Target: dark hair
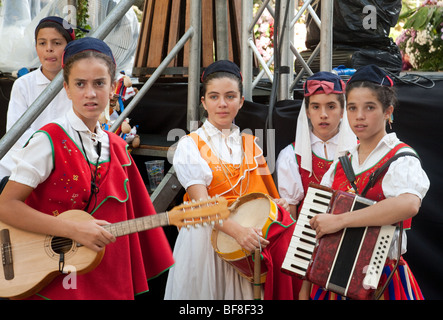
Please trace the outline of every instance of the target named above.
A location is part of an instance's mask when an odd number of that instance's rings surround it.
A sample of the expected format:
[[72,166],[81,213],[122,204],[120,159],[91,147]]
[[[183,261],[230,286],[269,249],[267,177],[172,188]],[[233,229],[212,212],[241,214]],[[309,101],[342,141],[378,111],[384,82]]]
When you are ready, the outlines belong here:
[[[335,95],[337,98],[342,109],[344,109],[345,103],[344,94],[340,93],[334,93],[329,95]],[[308,109],[309,105],[310,99],[313,95],[309,96],[306,96],[304,97],[305,101],[305,108]]]
[[376,95],[378,99],[382,105],[384,112],[391,104],[395,108],[398,102],[397,97],[396,91],[393,87],[387,86],[383,86],[372,82],[366,81],[356,81],[348,84],[346,88],[346,98],[347,98],[352,89],[359,88],[367,88],[372,90]]
[[105,54],[97,51],[91,50],[86,50],[88,51],[83,51],[75,54],[69,57],[65,63],[63,69],[63,74],[64,80],[67,84],[73,63],[82,59],[91,58],[91,57],[100,59],[104,60],[108,68],[109,73],[111,78],[111,82],[115,80],[116,72],[116,66],[112,58]]
[[35,30],[35,39],[36,43],[37,41],[38,34],[41,29],[48,28],[53,28],[57,30],[65,39],[67,42],[68,43],[72,41],[71,35],[69,33],[63,26],[56,22],[52,21],[45,21],[41,23],[40,23]]
[[235,80],[237,82],[239,91],[240,91],[240,97],[244,96],[243,95],[243,90],[242,79],[238,77],[232,73],[226,72],[214,72],[216,73],[212,73],[205,78],[202,85],[201,96],[205,96],[207,88],[208,83],[212,80],[214,79],[227,78]]

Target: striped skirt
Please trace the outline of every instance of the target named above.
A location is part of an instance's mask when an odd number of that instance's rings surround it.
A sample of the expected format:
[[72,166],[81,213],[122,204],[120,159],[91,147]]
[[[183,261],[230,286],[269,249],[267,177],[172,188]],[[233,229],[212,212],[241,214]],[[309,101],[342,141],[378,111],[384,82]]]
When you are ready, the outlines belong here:
[[[380,298],[380,300],[424,300],[424,299],[419,286],[406,261],[401,257],[399,264],[389,284]],[[311,300],[344,300],[348,298],[328,291],[317,285],[313,284],[310,296]],[[395,261],[389,261],[384,267],[383,273],[380,280],[379,288],[383,286],[386,280],[389,276],[395,265]]]

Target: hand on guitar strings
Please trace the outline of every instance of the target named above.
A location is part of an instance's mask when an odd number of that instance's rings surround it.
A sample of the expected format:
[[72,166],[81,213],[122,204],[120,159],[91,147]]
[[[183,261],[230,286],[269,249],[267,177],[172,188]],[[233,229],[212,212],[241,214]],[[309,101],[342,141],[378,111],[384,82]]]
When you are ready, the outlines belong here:
[[73,221],[74,225],[72,229],[73,234],[69,237],[82,245],[87,247],[92,250],[98,252],[104,249],[106,245],[107,245],[116,241],[115,235],[113,235],[104,228],[102,226],[109,224],[107,221],[101,220],[89,220],[87,221],[78,222],[74,222]]

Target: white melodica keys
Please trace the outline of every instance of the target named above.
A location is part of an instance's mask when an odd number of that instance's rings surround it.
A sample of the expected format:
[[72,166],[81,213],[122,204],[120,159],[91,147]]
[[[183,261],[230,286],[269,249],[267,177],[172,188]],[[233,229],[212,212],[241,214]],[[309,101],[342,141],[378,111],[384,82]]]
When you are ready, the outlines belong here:
[[326,213],[328,210],[330,201],[333,194],[332,192],[314,187],[309,187],[300,212],[293,234],[290,244],[283,263],[281,267],[282,271],[305,277],[308,268],[317,242],[315,238],[316,235],[315,230],[312,230],[309,224],[310,219],[317,214]]

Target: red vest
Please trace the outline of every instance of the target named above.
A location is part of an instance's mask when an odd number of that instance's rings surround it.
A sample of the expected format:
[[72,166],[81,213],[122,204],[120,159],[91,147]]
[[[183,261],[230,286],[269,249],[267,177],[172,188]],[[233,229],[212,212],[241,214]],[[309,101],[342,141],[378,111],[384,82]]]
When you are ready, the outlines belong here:
[[[312,174],[308,171],[302,168],[301,167],[301,156],[296,154],[296,159],[299,166],[299,174],[300,172],[304,193],[306,194],[310,181],[317,184],[321,184],[320,183],[325,173],[326,173],[333,161],[325,159],[319,157],[312,151]],[[292,144],[295,149],[295,142]]]
[[[76,275],[76,289],[65,289],[63,285],[64,275],[58,276],[37,295],[30,298],[38,300],[39,296],[51,299],[133,299],[134,295],[148,290],[147,280],[168,269],[173,263],[172,252],[162,228],[156,228],[147,231],[119,237],[116,242],[108,245],[101,263],[91,272]],[[47,180],[38,186],[27,199],[26,203],[32,207],[48,214],[55,215],[71,209],[83,209],[89,199],[91,183],[91,169],[95,170],[95,165],[88,164],[81,150],[59,125],[51,123],[41,129],[50,138],[53,149],[53,158],[54,168]],[[126,142],[115,134],[107,132],[110,143],[110,161],[99,164],[97,178],[98,190],[96,207],[92,213],[96,219],[104,219],[111,223],[133,219],[138,217],[156,214],[143,181],[128,151]],[[93,197],[90,209],[94,206],[95,201]]]
[[[364,172],[356,174],[356,184],[358,192],[362,192],[367,184],[372,173],[382,166],[391,158],[402,148],[410,146],[404,143],[399,143],[380,160],[376,165]],[[349,192],[354,192],[348,180],[342,167],[339,161],[335,170],[334,180],[332,185],[332,189],[337,190],[341,190]],[[386,198],[385,197],[382,187],[382,182],[385,172],[380,175],[380,176],[372,188],[368,190],[367,194],[364,196],[367,198],[376,201],[380,201]],[[411,225],[412,218],[404,220],[403,225],[405,229],[409,229]]]
[[[301,177],[304,193],[306,196],[310,181],[317,184],[321,184],[320,183],[325,173],[326,173],[333,161],[325,159],[319,157],[312,151],[312,173],[306,170],[301,167],[301,156],[296,154],[296,159],[299,166],[299,172]],[[298,206],[299,213],[303,204],[303,199]],[[296,142],[292,143],[293,148],[295,148],[295,143]]]

